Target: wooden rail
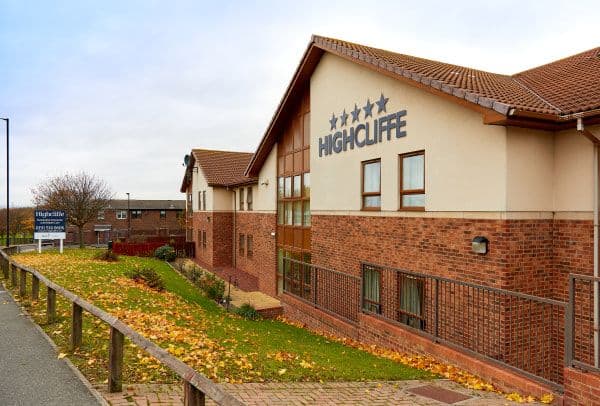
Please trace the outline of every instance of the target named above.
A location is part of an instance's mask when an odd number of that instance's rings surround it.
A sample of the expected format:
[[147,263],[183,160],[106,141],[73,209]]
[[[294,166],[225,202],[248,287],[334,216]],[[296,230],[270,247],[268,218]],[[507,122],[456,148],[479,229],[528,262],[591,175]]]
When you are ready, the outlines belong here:
[[[39,286],[40,280],[47,288],[47,319],[50,324],[56,319],[56,292],[72,303],[72,313],[71,348],[76,348],[80,346],[83,339],[82,330],[83,310],[110,325],[109,368],[108,388],[110,392],[122,392],[122,378],[124,343],[126,337],[181,377],[184,383],[184,405],[189,406],[197,406],[204,405],[206,395],[219,405],[234,406],[245,404],[224,390],[222,386],[212,381],[137,332],[114,316],[104,311],[48,279],[36,270],[19,264],[12,259],[7,252],[12,253],[16,252],[16,247],[11,247],[0,250],[1,257],[0,262],[5,280],[10,276],[12,287],[19,287],[19,295],[24,298],[27,293],[27,274],[31,274],[32,280],[31,297],[36,301],[39,297]],[[19,281],[17,277],[17,271],[21,272]]]

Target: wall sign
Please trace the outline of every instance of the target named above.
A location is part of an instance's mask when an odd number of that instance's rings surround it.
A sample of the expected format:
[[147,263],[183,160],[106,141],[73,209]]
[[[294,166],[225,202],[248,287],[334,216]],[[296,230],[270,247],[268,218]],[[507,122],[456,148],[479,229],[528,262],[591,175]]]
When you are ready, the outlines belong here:
[[34,239],[42,240],[43,239],[66,239],[66,215],[65,211],[55,210],[35,210],[34,217]]
[[[368,98],[364,107],[359,108],[355,102],[354,109],[348,115],[345,108],[338,118],[333,112],[329,121],[331,134],[319,138],[319,157],[347,151],[348,149],[361,148],[365,146],[381,143],[385,140],[389,141],[393,138],[401,138],[407,135],[404,129],[406,122],[401,118],[407,115],[407,110],[401,110],[394,113],[381,115],[386,112],[386,105],[389,99],[384,97],[383,92],[379,99],[373,104]],[[376,105],[378,118],[373,118],[373,109]],[[361,122],[361,115],[364,111],[364,122]],[[347,124],[350,117],[352,118],[351,124]],[[368,117],[372,119],[367,121]]]

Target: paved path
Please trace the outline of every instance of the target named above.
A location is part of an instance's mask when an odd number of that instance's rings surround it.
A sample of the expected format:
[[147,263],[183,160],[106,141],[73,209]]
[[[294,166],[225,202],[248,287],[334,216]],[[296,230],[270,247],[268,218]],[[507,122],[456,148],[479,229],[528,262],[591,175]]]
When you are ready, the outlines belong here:
[[[406,406],[413,405],[428,406],[453,404],[466,406],[485,405],[496,406],[516,404],[498,394],[467,389],[453,382],[446,380],[422,381],[414,380],[412,381],[384,382],[361,382],[313,383],[272,383],[224,384],[225,388],[249,406],[270,405],[280,406],[295,405],[341,405],[352,406],[357,405],[374,406],[393,405]],[[98,388],[110,405],[115,406],[168,406],[182,406],[182,390],[180,385],[136,384],[138,385],[127,385],[124,392],[108,394],[103,386]],[[422,396],[412,392],[414,389],[418,392],[425,387],[425,395],[435,395],[431,392],[441,392],[446,396],[441,400],[436,400],[432,397]],[[207,400],[207,405],[215,405],[213,401]]]
[[5,406],[21,405],[26,406],[45,405],[43,406],[58,405],[65,406],[72,405],[83,406],[100,404],[91,392],[75,374],[65,361],[57,359],[57,354],[51,345],[36,326],[25,316],[21,312],[19,307],[0,282],[0,405]]

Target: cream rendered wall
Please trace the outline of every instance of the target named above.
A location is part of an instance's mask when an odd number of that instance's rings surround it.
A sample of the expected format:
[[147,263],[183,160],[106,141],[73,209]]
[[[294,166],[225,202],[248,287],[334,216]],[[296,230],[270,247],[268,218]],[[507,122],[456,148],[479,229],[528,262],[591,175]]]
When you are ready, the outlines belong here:
[[199,170],[194,169],[192,173],[192,201],[193,211],[198,211],[200,210],[198,194],[199,191],[206,191],[206,210],[213,211],[229,211],[233,209],[232,198],[232,191],[225,188],[209,186],[205,177],[201,169],[196,164],[195,168]]
[[[399,204],[398,154],[424,149],[426,166],[426,211],[502,211],[506,209],[506,130],[503,126],[483,126],[481,115],[466,108],[330,54],[325,53],[312,76],[310,88],[311,118],[311,211],[355,211],[361,209],[361,161],[381,157],[382,175],[382,211],[397,211]],[[362,108],[368,97],[373,103],[382,93],[389,98],[387,113],[406,109],[406,137],[377,144],[319,158],[318,138],[330,134],[329,119],[334,112],[338,117],[344,108],[348,114],[356,103]],[[373,111],[373,119],[378,117],[376,106]],[[364,123],[364,111],[360,111],[361,122]]]
[[554,178],[554,133],[545,131],[539,131],[514,127],[508,127],[507,132],[507,211],[553,211],[554,205],[554,194],[553,190]]
[[254,211],[275,213],[276,209],[277,177],[277,144],[275,144],[263,165],[259,173],[258,180],[258,185],[254,185],[253,196],[253,205]]
[[196,164],[193,169],[192,174],[192,203],[193,211],[200,211],[200,202],[198,198],[198,192],[206,190],[206,200],[207,208],[211,208],[212,196],[212,187],[209,187],[207,181],[197,163]]
[[233,211],[233,190],[221,187],[214,187],[211,194],[212,198],[210,204],[207,200],[207,205],[209,210],[218,211]]
[[[556,132],[555,136],[554,209],[558,212],[576,212],[580,211],[589,212],[593,210],[593,143],[575,130]],[[600,135],[600,126],[586,128],[596,135]]]

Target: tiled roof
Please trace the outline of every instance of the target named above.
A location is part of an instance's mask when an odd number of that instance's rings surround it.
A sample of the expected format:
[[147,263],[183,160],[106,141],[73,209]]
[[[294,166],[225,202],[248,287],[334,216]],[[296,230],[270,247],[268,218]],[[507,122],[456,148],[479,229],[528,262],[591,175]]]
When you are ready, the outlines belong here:
[[253,155],[253,153],[197,149],[193,149],[192,152],[194,159],[199,165],[207,181],[210,186],[234,186],[254,182],[257,178],[248,177],[244,175],[245,170]]
[[[185,209],[185,200],[149,200],[129,199],[129,209],[134,210],[142,209],[145,210],[181,210]],[[109,202],[107,209],[128,209],[128,199],[114,199]]]
[[405,55],[335,39],[317,36],[313,36],[313,41],[316,46],[332,53],[386,70],[460,98],[493,109],[502,114],[506,114],[512,108],[524,111],[558,116],[589,111],[600,107],[600,47],[545,65],[513,75],[497,74],[451,64]]

